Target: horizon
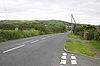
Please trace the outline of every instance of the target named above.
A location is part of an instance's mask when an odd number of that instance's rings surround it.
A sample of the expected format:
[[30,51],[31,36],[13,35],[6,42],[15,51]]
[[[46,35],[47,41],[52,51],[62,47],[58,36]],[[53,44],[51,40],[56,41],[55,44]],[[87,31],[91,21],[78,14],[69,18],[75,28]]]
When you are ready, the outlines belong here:
[[[70,23],[72,23],[67,21],[61,20],[56,20],[58,21],[62,21]],[[26,21],[36,21],[34,20],[24,20]],[[86,24],[89,25],[94,25],[92,24]],[[45,21],[49,21],[47,20],[42,20]],[[81,23],[76,23],[79,24],[83,24]],[[20,21],[21,21],[21,20],[17,20]],[[100,25],[95,25],[98,26]],[[52,18],[51,20],[53,20]],[[40,21],[42,21],[41,19]],[[2,20],[1,19],[1,21],[2,21]],[[13,20],[12,19],[12,21],[13,21]],[[23,20],[22,20],[22,21],[23,21]]]

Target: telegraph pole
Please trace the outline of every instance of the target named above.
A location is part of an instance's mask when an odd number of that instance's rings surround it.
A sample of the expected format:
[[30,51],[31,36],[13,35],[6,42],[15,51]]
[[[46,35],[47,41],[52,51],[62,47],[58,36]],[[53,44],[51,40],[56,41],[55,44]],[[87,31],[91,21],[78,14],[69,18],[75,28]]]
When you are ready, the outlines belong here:
[[73,14],[71,14],[71,18],[72,18],[75,24],[74,25],[76,28],[76,22],[73,16]]
[[73,24],[72,17],[72,13],[71,15],[71,24],[72,28],[71,26],[71,31],[72,33],[73,26],[72,22]]
[[70,25],[72,26],[71,30],[71,32],[73,28],[76,28],[76,22],[73,16],[73,14],[71,14],[71,24],[72,22],[73,24],[73,20],[75,24],[73,25],[74,24]]

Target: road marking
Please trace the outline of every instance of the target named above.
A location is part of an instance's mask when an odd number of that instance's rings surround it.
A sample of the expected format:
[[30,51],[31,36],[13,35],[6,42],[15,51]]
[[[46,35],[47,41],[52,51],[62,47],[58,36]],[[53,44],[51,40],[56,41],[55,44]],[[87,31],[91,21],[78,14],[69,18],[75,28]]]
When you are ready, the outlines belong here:
[[73,53],[72,55],[74,55]]
[[40,40],[36,40],[32,42],[31,43],[39,42],[38,41]]
[[63,56],[66,56],[68,54],[66,53],[62,53]]
[[43,40],[47,38],[42,38],[42,40]]
[[64,65],[59,65],[62,66]]
[[18,46],[14,48],[4,51],[2,52],[5,53],[6,53],[13,50],[20,48],[25,46],[26,45],[21,45],[19,46]]
[[76,57],[75,56],[71,56],[71,59],[76,59]]
[[76,60],[71,60],[71,64],[77,64]]
[[63,56],[60,58],[65,59],[66,59],[66,56]]
[[66,64],[66,60],[61,60],[60,64]]

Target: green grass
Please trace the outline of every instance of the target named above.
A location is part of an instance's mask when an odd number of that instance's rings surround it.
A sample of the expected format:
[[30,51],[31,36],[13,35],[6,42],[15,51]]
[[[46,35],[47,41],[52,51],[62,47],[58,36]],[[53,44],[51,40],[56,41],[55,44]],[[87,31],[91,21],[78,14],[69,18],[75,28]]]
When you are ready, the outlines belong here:
[[89,45],[97,49],[98,50],[100,50],[100,41],[91,40],[87,42]]
[[96,55],[96,53],[92,51],[91,52],[91,48],[85,44],[77,40],[66,40],[64,47],[67,51],[78,53],[83,54],[90,56],[92,56]]
[[71,33],[67,35],[69,36],[68,37],[76,39],[78,38],[78,36],[72,33]]
[[42,20],[44,21],[39,21],[40,23],[47,24],[51,24],[60,25],[64,25],[64,21],[56,20]]

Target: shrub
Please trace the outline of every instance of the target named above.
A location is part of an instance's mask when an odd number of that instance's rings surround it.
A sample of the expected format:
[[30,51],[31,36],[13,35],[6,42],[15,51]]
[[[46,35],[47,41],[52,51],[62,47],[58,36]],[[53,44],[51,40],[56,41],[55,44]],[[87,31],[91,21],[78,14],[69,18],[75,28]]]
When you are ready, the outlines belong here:
[[[23,31],[19,30],[0,30],[0,35],[1,39],[7,40],[12,40],[20,38],[30,37],[33,36],[40,35],[40,31],[36,30],[21,30]],[[4,40],[2,40],[2,41],[3,41]]]
[[0,24],[0,29],[7,30],[13,30],[17,27],[13,24]]
[[82,37],[83,37],[84,32],[89,32],[88,36],[87,37],[88,40],[96,40],[100,41],[100,30],[99,28],[98,30],[99,26],[87,25],[78,25],[73,29],[73,33]]

